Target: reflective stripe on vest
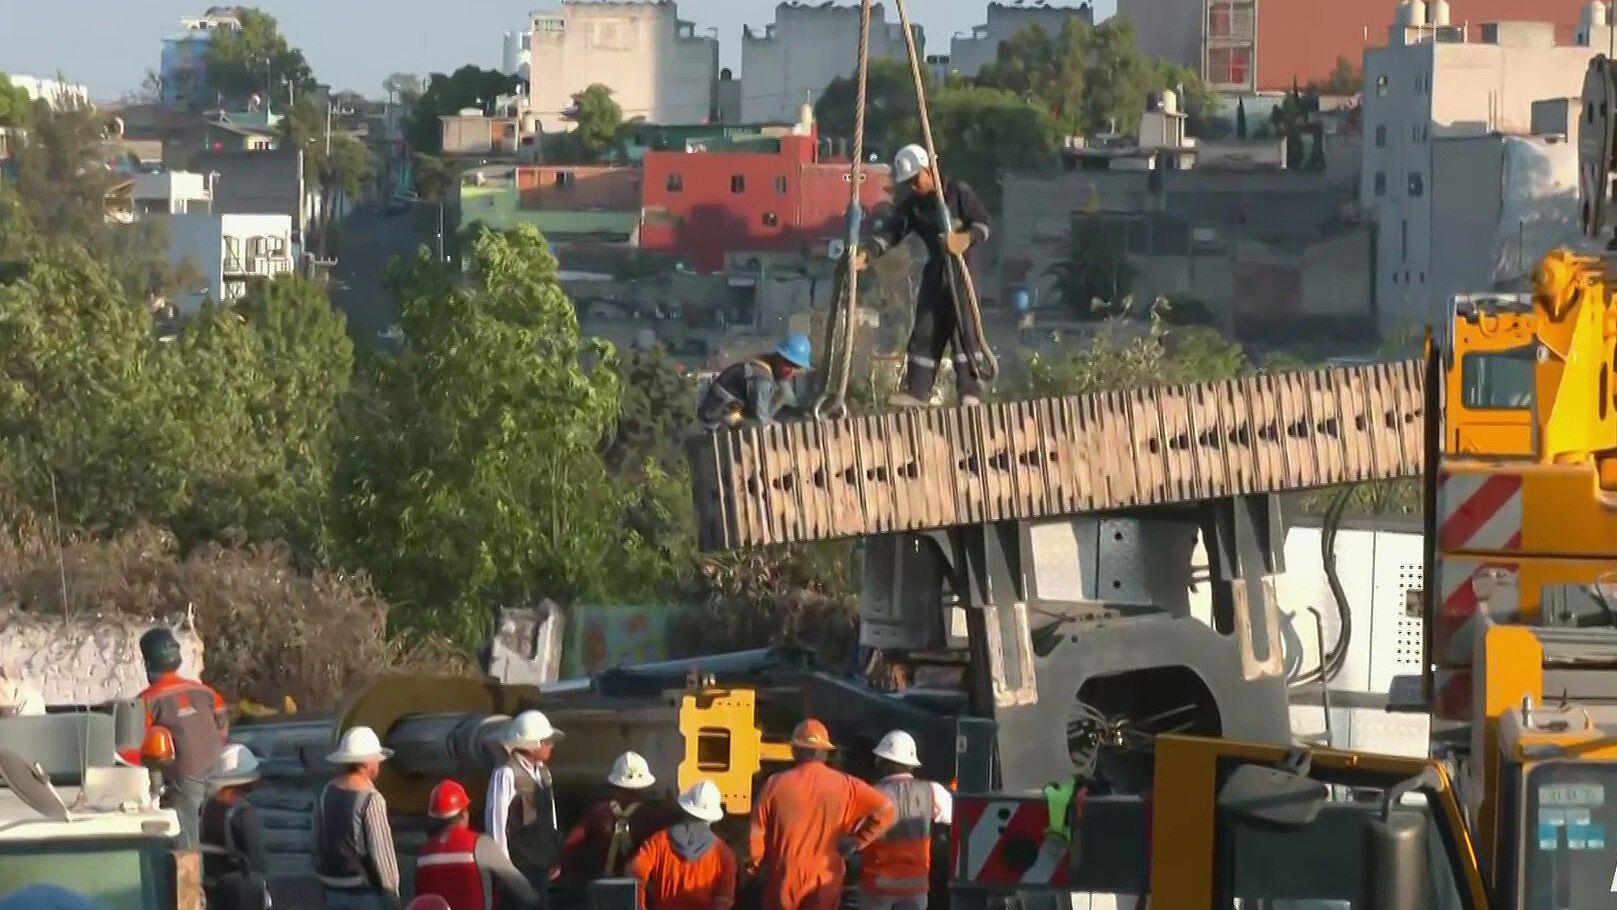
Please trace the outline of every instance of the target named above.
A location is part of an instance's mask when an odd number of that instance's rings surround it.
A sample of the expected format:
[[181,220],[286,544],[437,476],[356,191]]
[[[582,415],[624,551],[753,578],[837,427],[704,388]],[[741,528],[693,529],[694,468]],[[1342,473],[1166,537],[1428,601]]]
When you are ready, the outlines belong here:
[[929,887],[932,821],[935,811],[932,783],[907,776],[887,778],[877,784],[877,789],[889,797],[896,809],[895,822],[882,837],[864,848],[860,887],[867,892],[891,896],[909,896],[927,893]]
[[457,827],[433,837],[423,846],[416,862],[415,886],[417,894],[432,894],[443,898],[453,910],[493,910],[493,891],[489,879],[476,861],[477,833],[466,827]]

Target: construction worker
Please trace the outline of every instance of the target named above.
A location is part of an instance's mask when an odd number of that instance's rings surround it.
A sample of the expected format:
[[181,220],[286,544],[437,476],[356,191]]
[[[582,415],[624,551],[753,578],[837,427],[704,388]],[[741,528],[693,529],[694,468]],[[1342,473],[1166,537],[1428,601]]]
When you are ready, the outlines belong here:
[[921,764],[913,737],[903,730],[894,730],[885,735],[874,750],[879,771],[885,775],[876,785],[895,805],[896,819],[892,827],[863,850],[860,885],[860,910],[926,910],[931,868],[931,837],[933,824],[951,824],[953,799],[947,789],[937,783],[916,778],[914,772]]
[[644,758],[634,751],[627,751],[616,759],[607,779],[611,791],[608,797],[587,809],[564,840],[560,865],[562,883],[581,892],[594,879],[621,877],[634,853],[656,832],[675,820],[667,805],[650,797],[649,790],[656,780]]
[[515,867],[492,837],[472,831],[469,820],[470,798],[464,787],[455,780],[445,780],[437,784],[429,796],[428,813],[435,827],[417,858],[414,891],[417,896],[435,895],[443,899],[447,910],[493,910],[497,890],[502,908],[539,906],[540,898],[528,881]]
[[[870,259],[896,246],[912,233],[922,238],[928,252],[918,296],[916,316],[907,349],[907,365],[902,389],[889,400],[899,407],[917,407],[929,404],[941,358],[953,346],[957,387],[962,405],[980,404],[983,387],[969,354],[954,345],[958,319],[947,271],[953,256],[963,256],[989,238],[990,230],[988,209],[971,187],[961,180],[948,181],[941,189],[936,182],[927,150],[911,143],[897,151],[891,172],[895,185],[908,188],[881,229],[862,245],[855,258],[855,269],[866,268]],[[937,195],[940,191],[948,210],[953,229],[943,223]]]
[[200,837],[203,845],[223,852],[208,852],[203,856],[204,888],[208,906],[220,910],[264,910],[269,906],[268,869],[264,830],[258,811],[247,799],[247,794],[261,778],[257,757],[245,745],[229,744],[224,747],[205,781],[210,794],[202,808],[200,818]]
[[312,808],[312,856],[315,875],[323,887],[326,910],[392,910],[400,906],[400,875],[384,797],[374,787],[382,764],[393,752],[382,747],[376,733],[367,726],[354,726],[343,733],[337,749],[325,757],[340,770],[336,778],[324,785]]
[[712,781],[702,780],[683,792],[677,800],[684,816],[650,838],[634,856],[630,865],[630,874],[639,881],[645,910],[728,910],[734,905],[737,880],[737,865],[733,851],[711,831],[711,825],[724,817],[724,810],[719,789]]
[[528,710],[520,713],[510,722],[500,741],[509,754],[490,778],[485,809],[485,829],[538,894],[540,908],[547,905],[549,883],[559,876],[558,864],[562,842],[557,821],[552,777],[546,764],[552,755],[554,744],[564,737],[541,711]]
[[793,407],[796,403],[791,381],[798,372],[810,369],[812,364],[812,345],[807,336],[799,331],[787,334],[774,350],[761,356],[733,364],[720,372],[710,385],[698,406],[697,416],[705,430],[712,431],[747,423],[770,424],[782,411]]
[[844,857],[869,845],[892,825],[896,811],[887,796],[859,779],[831,768],[825,763],[833,746],[825,725],[812,717],[798,724],[791,739],[794,767],[770,777],[755,804],[750,835],[749,874],[761,874],[763,910],[835,910],[840,898],[846,866]]
[[149,684],[138,696],[145,705],[147,727],[162,726],[171,735],[175,759],[161,770],[164,783],[163,806],[176,810],[181,828],[181,847],[194,850],[199,843],[199,817],[206,794],[205,776],[219,757],[228,732],[226,705],[220,694],[200,681],[181,676],[182,650],[171,630],[159,626],[141,635],[139,647]]

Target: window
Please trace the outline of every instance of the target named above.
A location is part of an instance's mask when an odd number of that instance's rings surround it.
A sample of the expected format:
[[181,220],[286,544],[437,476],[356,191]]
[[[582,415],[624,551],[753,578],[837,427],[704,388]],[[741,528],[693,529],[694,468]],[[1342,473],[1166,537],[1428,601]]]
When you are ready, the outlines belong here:
[[[0,892],[9,893],[31,885],[55,885],[67,888],[113,910],[143,910],[175,904],[175,862],[162,838],[67,838],[16,842],[12,845],[0,847]],[[95,869],[95,875],[85,876],[86,869]]]
[[779,224],[778,216],[773,212],[765,212],[762,216],[762,222],[765,227],[777,227]]
[[1408,194],[1411,198],[1424,196],[1424,187],[1423,174],[1413,172],[1408,175]]
[[1374,176],[1374,195],[1378,197],[1384,196],[1386,192],[1387,181],[1385,172],[1377,172]]
[[671,193],[680,193],[683,189],[682,175],[677,173],[673,173],[668,176],[666,184],[666,190]]
[[1379,75],[1376,80],[1376,93],[1378,97],[1386,97],[1389,90],[1389,78],[1385,75]]
[[1217,85],[1228,85],[1245,86],[1249,84],[1251,49],[1244,47],[1208,48],[1207,54],[1208,82]]
[[1377,125],[1375,129],[1375,146],[1379,148],[1386,146],[1387,130],[1386,125]]
[[573,172],[567,171],[556,171],[554,178],[554,184],[556,188],[563,189],[573,187],[577,175]]
[[744,175],[732,175],[730,182],[730,188],[732,193],[739,194],[745,192],[746,184],[746,180]]
[[777,176],[774,181],[774,184],[777,195],[786,195],[788,190],[788,182],[786,176]]
[[1474,409],[1521,409],[1531,407],[1533,400],[1535,356],[1535,345],[1525,345],[1511,350],[1488,353],[1475,353],[1464,356],[1461,364],[1464,407]]

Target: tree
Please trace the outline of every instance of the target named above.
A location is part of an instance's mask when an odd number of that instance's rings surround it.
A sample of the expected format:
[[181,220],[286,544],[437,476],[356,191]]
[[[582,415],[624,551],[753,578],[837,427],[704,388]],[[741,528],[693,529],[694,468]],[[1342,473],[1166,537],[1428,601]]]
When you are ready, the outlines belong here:
[[375,175],[376,159],[372,149],[350,133],[334,129],[328,134],[328,110],[311,98],[304,98],[287,111],[278,128],[286,145],[303,149],[306,170],[315,176],[325,201],[317,231],[320,251],[329,256],[336,251],[329,241],[336,215],[344,201],[359,198]]
[[1048,397],[1125,390],[1147,385],[1197,382],[1229,379],[1250,371],[1250,366],[1240,347],[1208,327],[1173,328],[1167,320],[1162,300],[1157,302],[1146,311],[1144,325],[1124,308],[1101,325],[1088,344],[1051,355],[1036,353],[1028,359],[1020,376],[1006,388],[1011,397]]
[[1361,72],[1344,56],[1339,56],[1333,69],[1322,84],[1309,83],[1309,90],[1322,95],[1345,96],[1357,94],[1362,91],[1363,83]]
[[0,73],[0,128],[26,128],[31,121],[33,104],[29,94],[19,86],[13,85],[5,73]]
[[394,271],[393,284],[401,299],[401,326],[407,339],[403,355],[380,366],[375,381],[378,407],[358,433],[343,478],[354,563],[368,568],[396,605],[395,620],[413,629],[444,631],[467,643],[478,640],[497,605],[560,598],[641,597],[653,590],[670,572],[647,541],[626,527],[623,497],[609,480],[601,451],[618,418],[619,390],[615,352],[603,342],[582,343],[574,307],[558,283],[555,260],[537,229],[527,224],[506,233],[485,232],[472,243],[464,277],[424,255]]
[[405,105],[411,105],[425,92],[425,84],[423,78],[417,74],[404,72],[396,72],[389,75],[383,82],[384,91],[388,94],[390,101]]
[[447,75],[433,72],[425,90],[413,102],[407,124],[406,136],[414,152],[437,155],[442,152],[441,116],[453,114],[467,107],[485,109],[497,96],[510,93],[516,89],[518,79],[495,70],[487,70],[468,64]]
[[1082,107],[1089,73],[1087,63],[1095,31],[1081,19],[1069,18],[1058,36],[1051,36],[1042,26],[1028,25],[998,47],[995,60],[978,77],[978,84],[1002,88],[1019,97],[1043,101],[1064,129],[1078,131],[1086,130]]
[[[882,58],[872,60],[868,71],[865,146],[866,155],[886,161],[904,144],[920,140],[913,132],[917,109],[913,81],[908,65],[902,61]],[[823,134],[852,139],[855,122],[855,103],[857,99],[857,79],[852,75],[833,79],[825,88],[815,106],[815,117]],[[922,72],[929,94],[932,89],[930,76]]]
[[1239,141],[1246,141],[1248,138],[1248,127],[1246,113],[1244,103],[1244,97],[1240,97],[1238,101],[1236,116],[1236,136]]
[[1086,319],[1097,319],[1110,314],[1109,308],[1125,298],[1136,271],[1126,257],[1123,232],[1105,224],[1093,213],[1074,215],[1069,229],[1065,257],[1049,266],[1048,274],[1054,279],[1058,293],[1076,316]]
[[[991,209],[999,206],[998,174],[1004,169],[1036,169],[1056,164],[1059,152],[1059,127],[1044,106],[1018,97],[1004,90],[979,86],[946,87],[931,101],[930,112],[945,178],[952,176],[971,183]],[[920,135],[919,123],[914,125],[915,134]]]
[[1305,154],[1303,136],[1308,127],[1308,112],[1304,97],[1295,85],[1271,111],[1270,119],[1274,132],[1286,139],[1286,165],[1289,169],[1298,170],[1304,166]]
[[600,161],[614,148],[623,122],[622,109],[612,98],[612,88],[597,83],[572,96],[573,106],[565,117],[575,124],[558,150],[565,159],[583,163]]
[[[205,65],[209,85],[215,93],[232,103],[243,103],[252,95],[259,94],[267,101],[278,98],[282,87],[289,86],[289,94],[300,96],[313,91],[316,85],[312,71],[300,50],[289,45],[274,17],[254,7],[239,7],[238,13],[241,29],[217,29],[206,50]],[[205,105],[212,99],[198,99]]]

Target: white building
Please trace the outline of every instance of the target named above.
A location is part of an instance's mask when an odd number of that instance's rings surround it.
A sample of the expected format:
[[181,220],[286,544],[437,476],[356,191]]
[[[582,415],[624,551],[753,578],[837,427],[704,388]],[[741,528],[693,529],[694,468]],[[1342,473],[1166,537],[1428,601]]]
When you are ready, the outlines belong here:
[[546,132],[565,130],[573,96],[593,84],[603,84],[611,88],[626,120],[638,117],[657,124],[700,124],[711,117],[713,87],[718,74],[718,43],[715,37],[697,35],[694,23],[679,19],[673,0],[632,0],[625,2],[567,0],[559,7],[533,13],[529,83],[533,110]]
[[1060,35],[1067,21],[1075,19],[1093,25],[1093,7],[1087,2],[1074,6],[1055,6],[1040,0],[1036,4],[1030,5],[990,2],[987,8],[986,21],[972,29],[971,34],[956,34],[951,41],[950,65],[951,71],[973,79],[997,57],[999,45],[1029,26],[1037,26],[1053,37]]
[[175,263],[189,261],[204,277],[202,292],[183,296],[177,305],[181,315],[196,312],[205,296],[222,303],[234,302],[244,296],[251,281],[270,278],[293,271],[292,218],[283,214],[183,214],[169,219],[170,260]]
[[[743,26],[742,47],[742,121],[749,123],[794,122],[804,101],[813,104],[833,78],[851,76],[856,72],[860,12],[858,7],[792,2],[776,5],[776,22],[767,26],[761,35]],[[907,60],[902,28],[898,23],[888,23],[881,3],[874,6],[870,49],[871,59]],[[924,35],[917,25],[917,45],[924,52]]]
[[[1446,0],[1434,0],[1429,11],[1424,3],[1405,1],[1390,32],[1388,46],[1366,51],[1364,75],[1364,146],[1360,193],[1361,207],[1377,224],[1375,291],[1378,321],[1383,332],[1417,328],[1441,316],[1458,281],[1464,290],[1487,290],[1491,275],[1454,275],[1445,262],[1434,265],[1434,238],[1449,231],[1448,214],[1433,203],[1432,186],[1438,162],[1434,150],[1443,140],[1499,134],[1530,135],[1535,101],[1579,96],[1592,51],[1588,46],[1556,45],[1552,23],[1504,22],[1482,25],[1482,42],[1466,43],[1464,27],[1450,25]],[[1497,182],[1472,187],[1477,194],[1501,195]]]
[[502,54],[500,71],[506,75],[517,77],[525,82],[529,81],[531,70],[533,28],[531,26],[520,30],[504,32],[502,43]]
[[136,216],[155,215],[181,215],[195,213],[209,213],[212,209],[212,194],[208,175],[179,171],[142,174],[134,176],[132,191],[133,208]]
[[21,74],[7,74],[6,77],[12,85],[23,90],[34,101],[44,100],[52,107],[58,109],[75,106],[86,107],[90,105],[89,93],[86,85],[82,84]]

